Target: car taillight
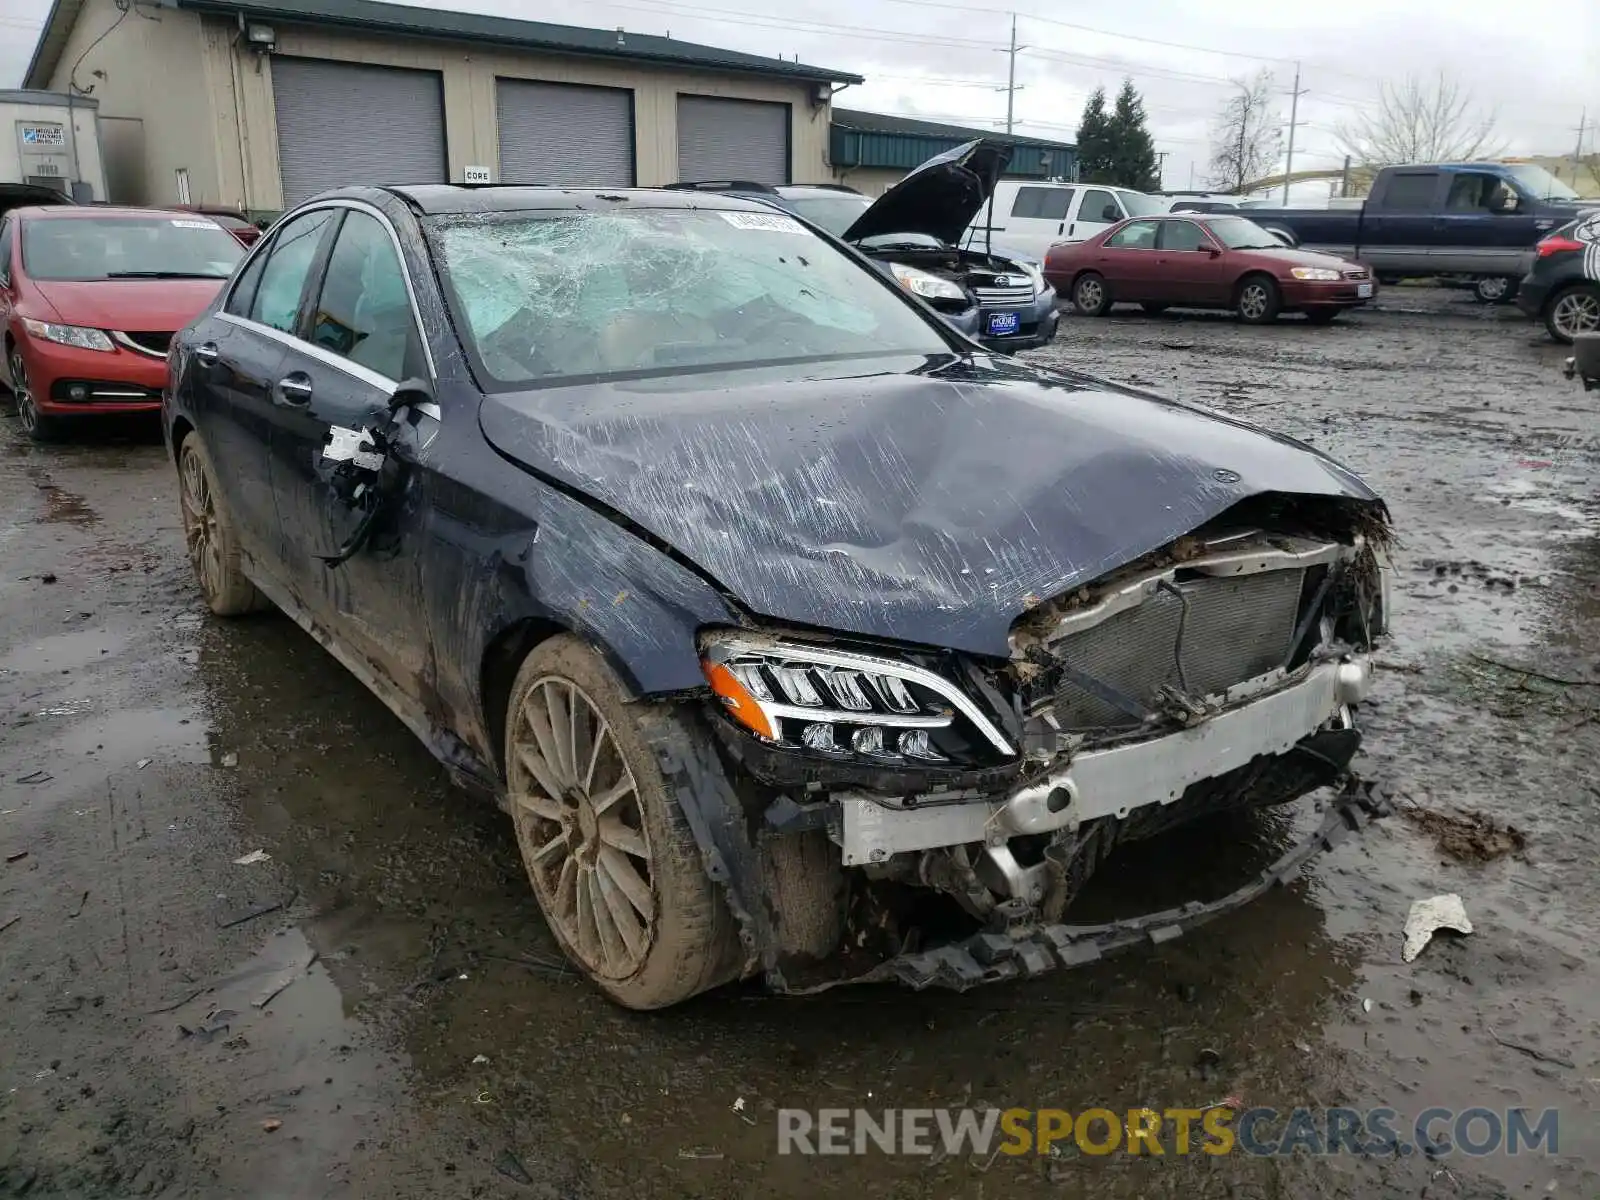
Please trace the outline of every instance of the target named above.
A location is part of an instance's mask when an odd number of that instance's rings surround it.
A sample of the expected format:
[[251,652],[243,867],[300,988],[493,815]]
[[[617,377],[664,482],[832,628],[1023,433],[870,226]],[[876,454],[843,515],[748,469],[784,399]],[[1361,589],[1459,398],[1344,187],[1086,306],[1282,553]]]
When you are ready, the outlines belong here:
[[1536,244],[1536,257],[1543,258],[1561,252],[1573,251],[1580,252],[1585,249],[1585,244],[1569,237],[1556,235],[1544,238]]

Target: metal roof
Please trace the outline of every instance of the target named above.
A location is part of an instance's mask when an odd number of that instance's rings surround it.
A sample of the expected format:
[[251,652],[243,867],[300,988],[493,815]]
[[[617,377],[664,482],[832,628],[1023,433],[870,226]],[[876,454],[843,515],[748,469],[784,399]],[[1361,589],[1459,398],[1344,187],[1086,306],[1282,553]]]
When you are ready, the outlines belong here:
[[[618,29],[596,29],[364,0],[158,0],[165,7],[287,23],[338,26],[364,32],[496,44],[507,48],[647,62],[825,83],[862,83],[861,75]],[[84,0],[54,0],[25,79],[49,76],[61,55]]]
[[832,126],[858,132],[898,134],[922,137],[953,139],[958,143],[980,138],[1013,146],[1031,146],[1056,150],[1076,151],[1076,146],[1073,142],[1045,139],[930,121],[915,118],[837,108],[832,113]]

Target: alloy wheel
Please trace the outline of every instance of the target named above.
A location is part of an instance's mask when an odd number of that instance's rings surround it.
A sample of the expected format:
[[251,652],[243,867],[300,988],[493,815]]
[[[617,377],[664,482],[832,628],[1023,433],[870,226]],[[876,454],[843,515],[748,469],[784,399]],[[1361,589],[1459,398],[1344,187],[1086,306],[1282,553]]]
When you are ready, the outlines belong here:
[[1099,308],[1103,298],[1103,287],[1097,279],[1085,279],[1079,283],[1077,290],[1078,303],[1081,309],[1092,311]]
[[30,435],[34,434],[38,426],[38,414],[25,365],[19,351],[13,349],[9,361],[9,370],[12,390],[20,426],[24,432]]
[[508,780],[513,816],[531,882],[550,922],[571,952],[597,977],[626,979],[641,967],[652,945],[656,916],[652,852],[636,780],[609,725],[587,693],[570,680],[552,674],[536,681],[526,694],[508,732]]
[[1572,291],[1560,297],[1551,311],[1551,322],[1562,336],[1570,340],[1578,334],[1600,331],[1600,294],[1578,291]]
[[1509,280],[1502,277],[1489,277],[1477,281],[1475,285],[1476,294],[1483,301],[1492,303],[1501,299],[1505,296],[1509,288]]
[[1239,300],[1239,312],[1247,320],[1259,320],[1269,308],[1269,298],[1265,286],[1259,283],[1249,283],[1241,290]]
[[208,599],[216,597],[223,589],[224,583],[216,505],[210,480],[198,455],[191,449],[182,455],[180,490],[180,506],[187,550],[198,580]]

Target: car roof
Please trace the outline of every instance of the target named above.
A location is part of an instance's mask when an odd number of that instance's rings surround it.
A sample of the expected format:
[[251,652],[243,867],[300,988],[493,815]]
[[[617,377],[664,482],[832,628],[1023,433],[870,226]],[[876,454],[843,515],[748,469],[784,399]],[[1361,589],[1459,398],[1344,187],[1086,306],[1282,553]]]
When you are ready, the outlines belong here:
[[122,207],[103,205],[68,205],[57,205],[24,207],[13,211],[30,219],[69,220],[102,217],[133,218],[192,218],[199,214],[192,210],[171,209],[144,207]]
[[640,188],[592,189],[522,186],[471,186],[440,184],[338,189],[315,198],[319,200],[346,198],[371,200],[388,195],[398,196],[425,215],[466,215],[498,212],[579,210],[584,211],[616,211],[623,208],[750,211],[769,211],[770,207],[727,192]]

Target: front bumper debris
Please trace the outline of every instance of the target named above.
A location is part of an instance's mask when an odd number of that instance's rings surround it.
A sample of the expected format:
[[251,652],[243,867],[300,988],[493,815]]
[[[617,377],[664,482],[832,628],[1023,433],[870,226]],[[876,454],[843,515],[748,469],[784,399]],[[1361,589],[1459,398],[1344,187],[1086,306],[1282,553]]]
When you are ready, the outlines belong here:
[[840,983],[897,982],[916,990],[937,986],[963,991],[978,985],[1030,978],[1055,970],[1087,965],[1116,952],[1139,946],[1158,946],[1257,899],[1276,886],[1292,882],[1305,864],[1393,811],[1392,802],[1373,785],[1351,776],[1335,799],[1327,807],[1319,827],[1246,884],[1214,902],[1198,902],[1101,925],[1087,926],[1018,922],[1007,928],[993,928],[933,949],[896,955],[863,975],[798,990],[820,991]]

